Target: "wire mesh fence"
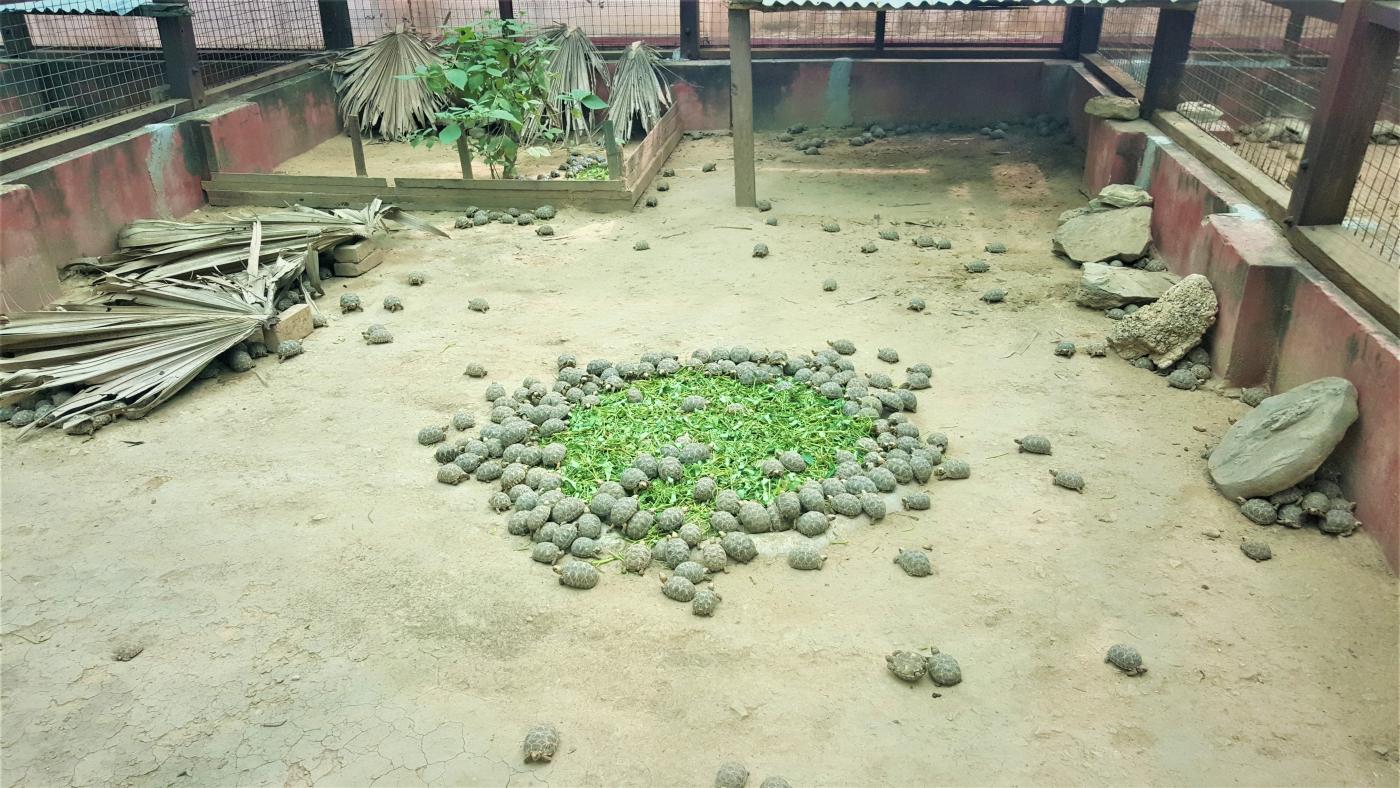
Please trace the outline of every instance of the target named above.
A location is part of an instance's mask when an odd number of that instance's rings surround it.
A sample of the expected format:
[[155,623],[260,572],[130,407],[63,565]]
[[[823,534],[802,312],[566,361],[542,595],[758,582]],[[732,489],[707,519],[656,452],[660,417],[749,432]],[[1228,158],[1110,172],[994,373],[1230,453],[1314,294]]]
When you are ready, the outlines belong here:
[[10,148],[168,99],[162,54],[155,20],[141,17],[56,15],[24,15],[4,12],[0,5],[0,30],[5,56],[0,62],[0,149]]
[[201,71],[206,87],[221,85],[300,58],[324,47],[317,0],[189,0]]
[[[619,47],[640,39],[653,46],[670,47],[678,46],[680,33],[679,4],[674,0],[628,0],[624,2],[608,2],[604,0],[515,0],[510,4],[515,18],[539,26],[563,23],[579,27],[600,47]],[[356,44],[367,43],[401,25],[430,37],[443,27],[465,25],[477,20],[500,17],[500,4],[495,0],[349,0]]]
[[1145,83],[1156,29],[1158,10],[1149,8],[1116,8],[1104,10],[1098,53],[1111,63],[1121,69],[1139,83]]
[[1372,143],[1368,148],[1344,224],[1360,241],[1394,266],[1400,269],[1400,79],[1393,68],[1388,81],[1387,93],[1373,129]]
[[1061,7],[1029,7],[1025,8],[988,10],[925,10],[888,12],[886,45],[1034,46],[1060,46],[1065,22],[1065,9]]

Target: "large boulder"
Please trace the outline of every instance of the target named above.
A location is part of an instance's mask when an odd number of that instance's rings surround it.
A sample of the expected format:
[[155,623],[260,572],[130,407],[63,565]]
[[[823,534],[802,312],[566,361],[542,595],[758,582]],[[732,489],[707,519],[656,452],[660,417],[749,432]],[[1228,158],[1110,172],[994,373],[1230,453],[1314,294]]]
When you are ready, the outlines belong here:
[[1099,211],[1075,216],[1062,223],[1053,235],[1052,244],[1055,251],[1079,263],[1119,260],[1133,262],[1145,256],[1151,243],[1151,207],[1142,206],[1117,210]]
[[1218,303],[1210,281],[1200,274],[1191,274],[1166,290],[1158,300],[1117,321],[1107,338],[1108,343],[1121,357],[1131,360],[1147,355],[1158,368],[1170,366],[1199,344],[1205,332],[1215,321]]
[[1098,96],[1087,100],[1084,109],[1085,113],[1092,116],[1113,120],[1122,120],[1129,121],[1138,119],[1140,115],[1140,106],[1139,102],[1131,98],[1112,96]]
[[1303,481],[1327,459],[1358,415],[1356,390],[1350,382],[1341,378],[1327,377],[1299,386],[1285,393],[1265,399],[1227,432],[1209,458],[1209,471],[1219,490],[1230,499],[1266,497]]
[[1179,280],[1168,272],[1157,272],[1097,263],[1087,263],[1083,266],[1082,277],[1074,300],[1082,306],[1101,310],[1133,304],[1147,304],[1157,300]]

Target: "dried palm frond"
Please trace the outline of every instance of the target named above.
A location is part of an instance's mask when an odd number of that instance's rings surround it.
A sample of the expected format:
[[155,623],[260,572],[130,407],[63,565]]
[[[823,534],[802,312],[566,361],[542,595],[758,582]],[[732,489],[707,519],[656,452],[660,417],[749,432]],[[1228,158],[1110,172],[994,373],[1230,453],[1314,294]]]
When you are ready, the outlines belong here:
[[660,119],[673,99],[666,80],[659,55],[656,50],[638,41],[629,45],[620,57],[613,80],[610,101],[609,117],[613,122],[620,143],[628,139],[634,122],[639,122],[644,132],[650,130]]
[[294,259],[311,249],[318,252],[348,242],[388,231],[388,221],[445,236],[439,229],[375,198],[363,209],[337,209],[329,211],[301,206],[256,215],[245,219],[232,218],[215,222],[187,222],[168,220],[137,220],[121,230],[117,238],[118,252],[101,258],[95,266],[112,276],[148,280],[162,279],[243,267],[248,264],[250,242],[256,229],[260,236],[259,261],[271,261],[283,256]]
[[548,89],[550,98],[546,102],[543,115],[529,119],[524,136],[527,141],[536,139],[546,123],[563,131],[566,139],[591,135],[590,113],[576,101],[566,96],[576,91],[598,94],[601,87],[609,85],[609,73],[601,55],[580,27],[560,23],[545,29],[538,38],[553,48],[547,68],[549,75]]
[[[270,265],[252,264],[248,270],[229,276],[204,276],[189,280],[139,281],[119,279],[98,285],[100,294],[88,300],[58,306],[52,311],[11,314],[0,328],[0,403],[24,400],[56,387],[81,389],[23,431],[51,425],[76,434],[89,433],[114,417],[140,418],[178,392],[215,358],[274,322],[276,293],[299,274],[302,265],[279,258]],[[254,242],[247,253],[254,260],[258,251]]]
[[377,132],[383,138],[394,140],[404,139],[415,130],[431,126],[434,113],[445,103],[443,97],[430,91],[421,79],[400,79],[404,75],[412,75],[419,67],[442,63],[442,58],[418,36],[399,27],[367,45],[354,49],[334,63],[334,72],[344,77],[337,86],[342,123],[348,126],[351,116],[359,116],[361,129],[366,132]]

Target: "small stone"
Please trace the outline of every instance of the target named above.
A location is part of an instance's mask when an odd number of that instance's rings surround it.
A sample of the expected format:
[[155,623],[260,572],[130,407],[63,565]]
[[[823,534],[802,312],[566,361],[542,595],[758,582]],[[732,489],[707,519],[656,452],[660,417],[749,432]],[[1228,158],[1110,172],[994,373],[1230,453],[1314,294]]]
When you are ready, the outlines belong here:
[[1140,103],[1134,99],[1124,97],[1103,95],[1090,98],[1084,106],[1084,112],[1091,116],[1112,120],[1123,120],[1127,121],[1139,119],[1140,113]]

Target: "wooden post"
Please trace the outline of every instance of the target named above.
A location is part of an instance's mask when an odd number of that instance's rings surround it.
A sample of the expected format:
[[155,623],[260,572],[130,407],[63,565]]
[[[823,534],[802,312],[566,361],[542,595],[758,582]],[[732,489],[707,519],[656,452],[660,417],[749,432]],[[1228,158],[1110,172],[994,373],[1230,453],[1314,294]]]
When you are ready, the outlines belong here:
[[1149,120],[1155,110],[1173,110],[1180,101],[1180,85],[1190,50],[1190,44],[1196,11],[1170,8],[1162,8],[1159,12],[1154,43],[1141,106],[1141,116]]
[[363,177],[367,176],[367,171],[361,133],[360,116],[351,114],[348,118],[348,126],[347,131],[350,138],[356,176]]
[[186,3],[171,3],[156,16],[159,36],[163,52],[166,78],[172,97],[192,100],[195,106],[203,106],[205,93],[194,34],[191,12]]
[[1078,60],[1080,56],[1085,7],[1081,6],[1070,6],[1066,11],[1060,47],[1060,56],[1065,59]]
[[0,35],[3,39],[5,56],[12,58],[21,58],[33,49],[32,39],[28,28],[26,15],[16,12],[0,12]]
[[681,59],[698,60],[700,56],[700,16],[698,0],[680,0],[679,4],[680,18],[680,33],[679,46]]
[[330,50],[353,48],[353,29],[347,0],[318,0],[318,8],[323,39],[325,49]]
[[738,207],[753,207],[756,203],[756,177],[754,151],[752,58],[751,51],[751,21],[749,8],[732,8],[728,10],[729,30],[731,93],[731,129],[734,151],[735,200]]
[[885,44],[887,19],[885,10],[877,10],[875,14],[874,43],[874,48],[876,52],[880,52],[884,50]]
[[515,19],[513,0],[498,0],[498,13],[501,20]]
[[1400,42],[1400,32],[1368,21],[1370,0],[1349,0],[1344,4],[1334,41],[1292,193],[1285,224],[1303,226],[1338,224],[1344,220],[1369,145],[1372,129],[1387,88],[1387,82]]
[[456,143],[462,175],[463,179],[473,179],[474,177],[472,170],[472,156],[467,133],[463,133],[458,139]]
[[1283,50],[1285,55],[1292,57],[1297,55],[1307,17],[1303,12],[1296,10],[1290,10],[1285,30]]
[[1100,7],[1083,8],[1078,48],[1080,57],[1098,52],[1103,22],[1104,9]]
[[621,151],[617,138],[614,124],[611,118],[603,121],[601,128],[603,136],[609,174],[609,180],[621,180],[623,176],[623,165]]

